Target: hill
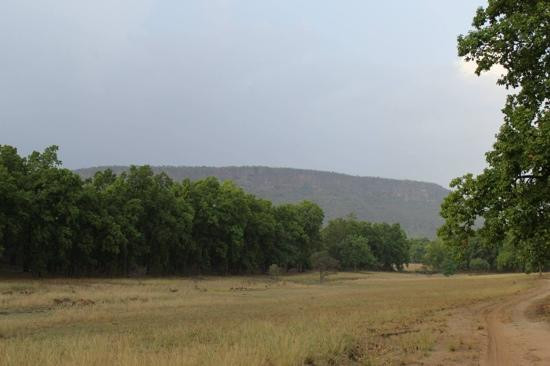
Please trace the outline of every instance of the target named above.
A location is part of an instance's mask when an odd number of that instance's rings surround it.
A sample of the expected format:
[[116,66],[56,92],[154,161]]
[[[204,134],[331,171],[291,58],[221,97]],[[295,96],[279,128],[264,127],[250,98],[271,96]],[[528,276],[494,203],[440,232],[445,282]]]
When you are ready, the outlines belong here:
[[[367,177],[354,176],[331,172],[285,168],[253,167],[189,167],[159,166],[152,169],[156,172],[164,172],[176,180],[190,179],[195,180],[210,176],[214,176],[222,180],[232,180],[248,192],[277,203],[295,202],[303,200],[310,200],[320,205],[325,212],[326,219],[332,219],[354,213],[358,219],[376,222],[400,223],[408,235],[415,237],[434,237],[437,229],[442,223],[439,213],[439,207],[442,200],[450,191],[434,183]],[[116,174],[126,170],[126,166],[107,166],[75,170],[84,178],[92,176],[96,171],[111,168]]]

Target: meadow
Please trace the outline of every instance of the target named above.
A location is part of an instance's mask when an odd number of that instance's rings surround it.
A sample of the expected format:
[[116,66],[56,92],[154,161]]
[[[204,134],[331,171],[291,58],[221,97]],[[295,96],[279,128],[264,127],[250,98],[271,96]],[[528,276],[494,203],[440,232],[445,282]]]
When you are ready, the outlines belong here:
[[0,282],[0,365],[286,365],[400,365],[421,362],[446,339],[447,320],[454,309],[510,296],[533,286],[535,277],[522,274],[490,275],[459,275],[448,278],[437,275],[430,276],[411,273],[334,273],[321,286],[316,273],[283,276],[275,280],[266,276],[141,279],[5,279]]

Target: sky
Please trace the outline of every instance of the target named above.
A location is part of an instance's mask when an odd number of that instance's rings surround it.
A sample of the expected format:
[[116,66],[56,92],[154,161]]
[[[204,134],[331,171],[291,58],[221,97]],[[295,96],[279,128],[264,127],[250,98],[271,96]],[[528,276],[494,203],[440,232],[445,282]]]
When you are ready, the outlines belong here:
[[439,0],[354,1],[304,0],[193,0],[2,0],[0,12],[0,144],[14,145],[24,155],[54,144],[60,146],[60,157],[67,168],[135,164],[204,166],[255,165],[325,170],[357,175],[428,181],[447,186],[451,179],[469,172],[479,173],[485,165],[484,153],[490,149],[502,120],[501,110],[507,92],[496,84],[498,69],[480,77],[473,75],[474,66],[457,58],[456,35],[467,32],[477,7],[486,3],[482,0],[443,1]]

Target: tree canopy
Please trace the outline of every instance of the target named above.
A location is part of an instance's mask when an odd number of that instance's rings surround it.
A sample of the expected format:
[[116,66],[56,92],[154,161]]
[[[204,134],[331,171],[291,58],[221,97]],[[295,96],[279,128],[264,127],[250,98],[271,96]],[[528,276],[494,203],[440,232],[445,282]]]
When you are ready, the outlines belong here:
[[321,232],[323,245],[331,256],[339,261],[343,269],[353,270],[362,269],[402,270],[404,265],[409,263],[409,241],[399,224],[373,223],[356,220],[354,216],[331,220]]
[[549,113],[550,81],[550,3],[546,0],[490,0],[485,8],[479,8],[473,20],[473,28],[469,33],[458,37],[458,51],[460,56],[477,64],[476,74],[482,73],[499,64],[505,70],[497,83],[510,89],[503,111],[504,120],[491,151],[486,154],[488,166],[478,177],[468,174],[451,182],[453,192],[443,201],[441,214],[446,221],[438,233],[444,240],[458,247],[467,248],[477,230],[477,235],[486,245],[500,248],[506,243],[513,246],[514,251],[521,259],[523,266],[542,270],[550,261],[550,117]]
[[153,275],[206,273],[227,274],[265,272],[271,264],[277,264],[286,269],[295,268],[301,271],[311,268],[310,257],[320,246],[320,231],[323,221],[323,211],[315,204],[305,201],[300,203],[274,206],[268,201],[256,198],[229,181],[221,182],[215,178],[193,181],[175,182],[164,173],[154,174],[148,166],[135,166],[117,176],[110,170],[97,172],[92,178],[82,180],[79,175],[62,167],[57,157],[57,146],[51,146],[41,153],[35,151],[27,157],[19,156],[15,147],[0,144],[0,257],[0,261],[38,276],[51,274],[68,276],[149,274]]
[[63,167],[57,156],[56,145],[22,158],[14,147],[0,144],[0,265],[22,270],[38,276],[47,275],[79,276],[94,275],[125,275],[220,274],[266,273],[274,265],[283,270],[305,271],[311,269],[313,254],[326,251],[348,270],[368,269],[399,270],[408,260],[408,240],[399,225],[358,221],[353,218],[333,220],[323,230],[324,212],[318,205],[308,201],[278,205],[245,192],[231,181],[221,181],[214,177],[176,182],[163,173],[155,174],[149,166],[134,166],[118,175],[109,170],[99,171],[87,180]]

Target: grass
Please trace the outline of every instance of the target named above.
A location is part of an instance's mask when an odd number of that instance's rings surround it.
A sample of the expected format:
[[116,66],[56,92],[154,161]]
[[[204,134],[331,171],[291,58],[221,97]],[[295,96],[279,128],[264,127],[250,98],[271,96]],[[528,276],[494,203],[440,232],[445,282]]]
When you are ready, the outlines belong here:
[[0,282],[0,365],[313,365],[396,365],[418,360],[427,355],[444,332],[449,310],[461,306],[513,294],[532,285],[532,277],[524,275],[499,275],[443,277],[392,273],[342,273],[330,276],[325,284],[319,286],[317,273],[283,276],[277,283],[266,277],[140,279],[6,280]]

